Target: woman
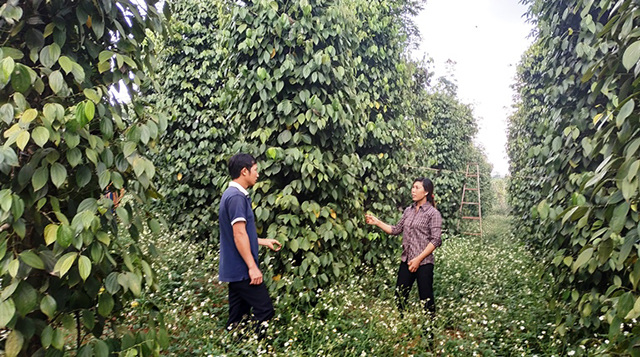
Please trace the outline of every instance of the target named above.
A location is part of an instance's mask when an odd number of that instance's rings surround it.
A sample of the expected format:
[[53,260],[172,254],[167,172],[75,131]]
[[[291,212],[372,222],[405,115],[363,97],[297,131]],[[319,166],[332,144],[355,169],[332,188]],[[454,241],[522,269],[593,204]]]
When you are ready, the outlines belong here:
[[413,184],[411,193],[414,203],[406,208],[399,222],[394,226],[388,225],[372,215],[365,215],[366,223],[380,228],[388,234],[395,235],[403,233],[401,262],[396,285],[396,294],[401,312],[405,308],[406,302],[414,282],[417,278],[420,301],[424,301],[426,313],[435,313],[435,305],[433,289],[434,250],[441,245],[441,234],[442,220],[441,215],[435,206],[433,194],[434,188],[432,181],[427,178],[417,178]]

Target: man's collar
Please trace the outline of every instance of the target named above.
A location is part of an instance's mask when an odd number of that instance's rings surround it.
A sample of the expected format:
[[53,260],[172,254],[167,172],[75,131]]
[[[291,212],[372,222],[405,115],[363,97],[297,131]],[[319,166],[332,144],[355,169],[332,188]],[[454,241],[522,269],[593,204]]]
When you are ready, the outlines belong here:
[[246,196],[249,196],[249,194],[247,190],[238,183],[236,182],[232,181],[229,183],[229,187],[234,187],[236,188]]

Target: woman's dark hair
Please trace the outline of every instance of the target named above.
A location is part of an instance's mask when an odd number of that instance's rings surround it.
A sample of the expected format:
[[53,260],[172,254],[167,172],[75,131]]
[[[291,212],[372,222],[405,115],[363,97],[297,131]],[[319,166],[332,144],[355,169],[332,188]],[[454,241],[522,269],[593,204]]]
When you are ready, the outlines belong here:
[[435,209],[436,205],[434,199],[434,187],[433,183],[430,179],[423,177],[419,177],[414,180],[414,184],[416,182],[421,182],[425,191],[429,192],[427,195],[427,201],[431,203]]
[[246,169],[251,170],[251,168],[256,162],[255,158],[249,154],[243,153],[238,153],[231,157],[228,164],[229,170],[230,175],[233,180],[239,177],[243,168],[248,168]]

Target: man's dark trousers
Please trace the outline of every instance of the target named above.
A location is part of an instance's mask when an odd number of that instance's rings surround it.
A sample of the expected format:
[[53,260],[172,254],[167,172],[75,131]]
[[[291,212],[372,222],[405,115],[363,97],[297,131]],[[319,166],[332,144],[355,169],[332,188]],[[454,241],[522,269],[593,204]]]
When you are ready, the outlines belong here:
[[260,324],[271,319],[274,315],[274,310],[272,302],[267,289],[264,283],[257,285],[250,285],[250,279],[237,282],[230,282],[228,286],[229,288],[229,317],[227,325],[233,327],[242,322],[243,318],[251,313],[253,307],[253,315],[252,320]]

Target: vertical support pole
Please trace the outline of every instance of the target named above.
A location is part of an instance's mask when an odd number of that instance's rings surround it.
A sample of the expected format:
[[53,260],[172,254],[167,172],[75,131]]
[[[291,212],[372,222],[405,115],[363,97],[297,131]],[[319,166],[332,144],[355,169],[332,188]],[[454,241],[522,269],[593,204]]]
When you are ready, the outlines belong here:
[[460,224],[463,218],[463,212],[462,214],[463,206],[465,201],[466,185],[466,178],[468,177],[469,171],[469,165],[468,163],[466,167],[465,178],[463,184],[463,188],[459,212],[460,218],[458,221],[457,226],[457,230],[459,231]]
[[476,172],[477,184],[478,204],[479,221],[480,229],[480,235],[482,238],[483,234],[482,218],[481,203],[481,196],[480,181],[479,168],[479,164],[476,163]]

